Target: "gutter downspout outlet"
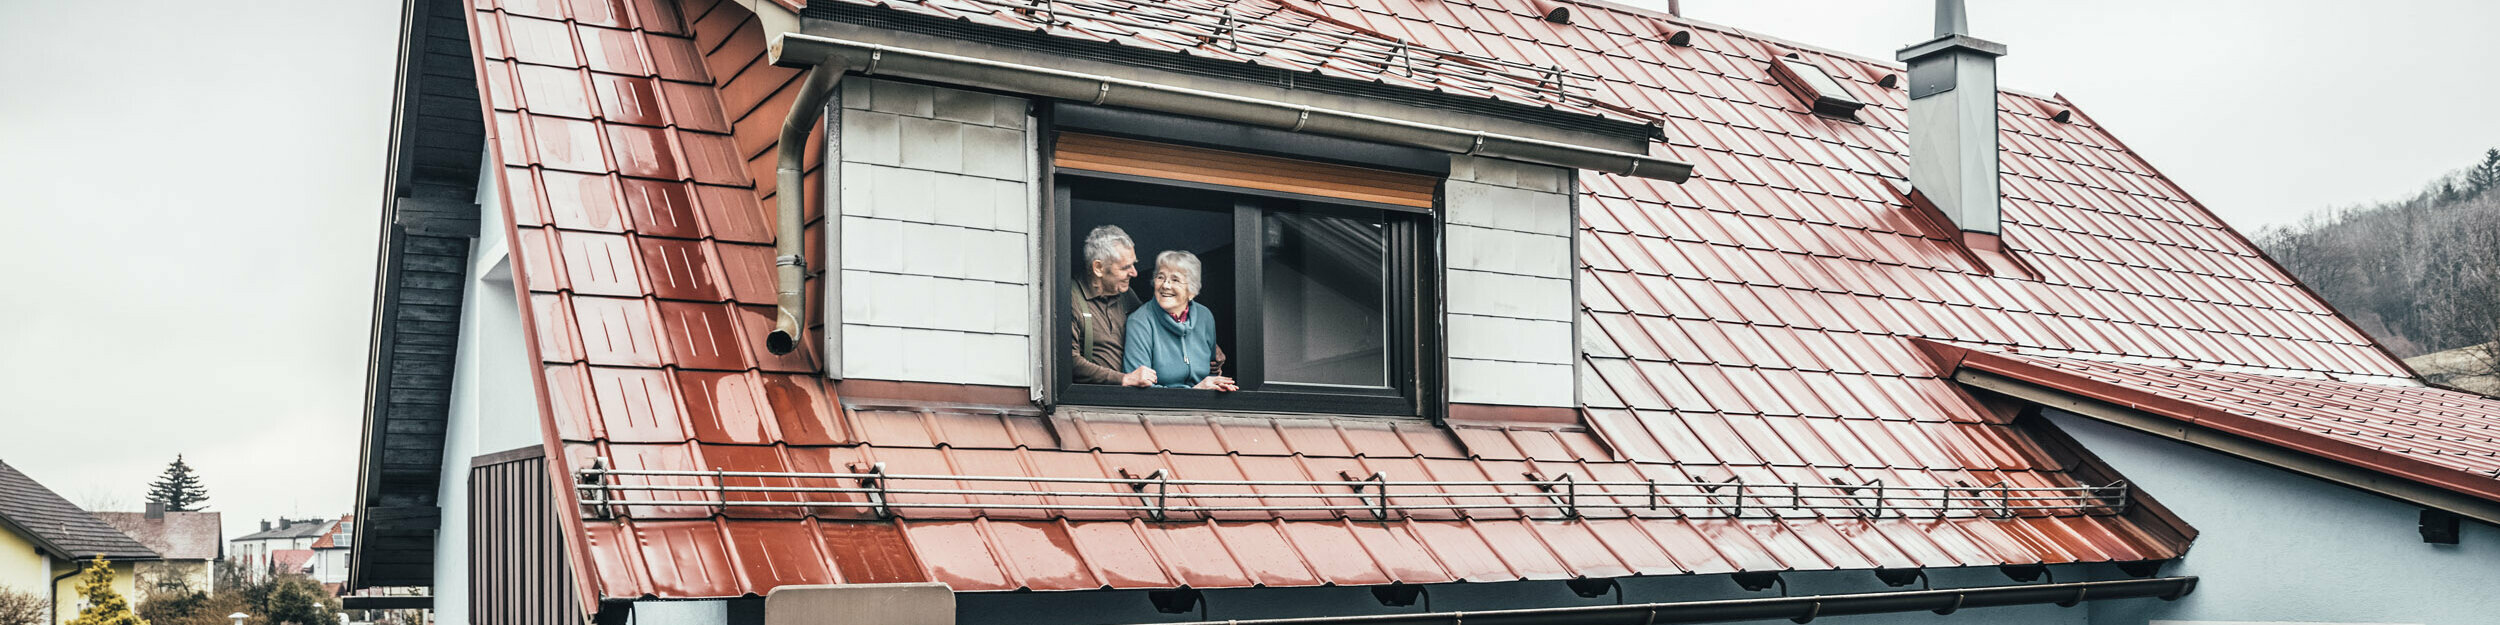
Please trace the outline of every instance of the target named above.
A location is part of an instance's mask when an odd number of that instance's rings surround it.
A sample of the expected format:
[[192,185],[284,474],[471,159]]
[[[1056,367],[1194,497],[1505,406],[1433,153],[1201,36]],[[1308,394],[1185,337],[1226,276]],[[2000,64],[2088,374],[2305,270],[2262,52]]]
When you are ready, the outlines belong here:
[[766,338],[766,348],[775,355],[785,355],[795,350],[806,326],[808,315],[804,284],[808,277],[804,248],[804,211],[803,180],[807,139],[821,118],[824,105],[844,71],[843,65],[828,62],[810,69],[783,123],[777,144],[776,209],[777,322]]

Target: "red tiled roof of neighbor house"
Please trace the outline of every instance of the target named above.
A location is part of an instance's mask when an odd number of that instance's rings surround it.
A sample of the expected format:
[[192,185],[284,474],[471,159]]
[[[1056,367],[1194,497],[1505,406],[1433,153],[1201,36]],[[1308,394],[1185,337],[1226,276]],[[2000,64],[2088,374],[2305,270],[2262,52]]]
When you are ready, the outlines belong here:
[[308,573],[312,561],[316,554],[312,549],[281,549],[269,552],[270,570],[280,574]]
[[[801,72],[767,64],[758,20],[733,1],[476,1],[470,20],[502,198],[555,461],[569,472],[606,457],[618,469],[845,471],[875,461],[899,473],[1108,477],[1162,470],[1193,479],[1385,473],[1399,479],[1506,480],[1528,473],[1745,482],[2067,485],[2101,477],[2054,433],[1968,394],[1921,358],[1912,337],[1980,347],[2120,355],[2404,383],[2407,370],[2113,137],[2061,98],[2003,96],[2004,249],[2038,277],[1997,275],[1893,190],[1906,169],[1905,94],[1877,83],[1900,68],[1635,10],[1580,4],[1570,26],[1542,21],[1526,0],[1390,3],[1373,0],[1187,0],[1352,38],[1393,38],[1601,77],[1566,109],[1659,122],[1664,155],[1699,165],[1685,185],[1591,173],[1581,178],[1582,424],[1522,424],[1218,417],[1045,418],[1005,400],[994,409],[851,405],[819,377],[813,337],[780,358],[760,345],[772,321],[771,147]],[[1867,520],[1849,514],[1692,517],[1613,513],[1550,522],[1499,509],[1375,522],[1318,514],[1158,523],[1119,511],[939,510],[879,521],[851,496],[811,495],[825,507],[639,506],[615,520],[579,519],[578,561],[597,597],[719,597],[764,593],[779,585],[937,580],[960,591],[1418,583],[1726,572],[2150,560],[2180,556],[2194,531],[2131,506],[2128,513]],[[1819,117],[1771,81],[1766,62],[1793,52],[1827,69],[1867,105],[1856,122]],[[873,4],[872,8],[1032,30],[1013,10],[961,0]],[[1164,50],[1175,45],[1062,10],[1045,33]],[[1224,58],[1385,81],[1378,68],[1275,54]],[[808,250],[819,249],[818,176],[809,175]],[[1460,93],[1548,106],[1507,88]],[[1672,31],[1691,31],[1691,48],[1661,42]]]

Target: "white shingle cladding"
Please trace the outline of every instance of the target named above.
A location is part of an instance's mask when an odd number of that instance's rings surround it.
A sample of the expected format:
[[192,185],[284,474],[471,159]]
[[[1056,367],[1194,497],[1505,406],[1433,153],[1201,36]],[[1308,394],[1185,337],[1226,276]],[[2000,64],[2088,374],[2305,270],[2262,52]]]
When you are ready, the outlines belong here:
[[1577,344],[1574,325],[1573,188],[1572,170],[1491,159],[1455,156],[1444,190],[1449,395],[1453,403],[1575,407],[1573,375]]
[[841,323],[828,352],[838,354],[839,368],[828,373],[848,378],[1018,386],[1031,384],[1032,255],[1036,208],[1029,182],[1035,175],[1026,104],[1023,99],[852,76],[843,83],[834,152],[840,193],[828,214],[839,214],[838,301]]

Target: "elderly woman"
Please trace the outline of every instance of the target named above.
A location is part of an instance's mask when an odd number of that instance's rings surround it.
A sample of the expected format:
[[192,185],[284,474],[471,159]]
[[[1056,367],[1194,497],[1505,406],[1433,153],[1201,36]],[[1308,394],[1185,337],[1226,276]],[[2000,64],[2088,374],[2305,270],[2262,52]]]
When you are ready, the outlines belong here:
[[1148,371],[1155,386],[1230,391],[1239,390],[1233,379],[1221,375],[1225,357],[1216,343],[1215,319],[1206,307],[1193,302],[1202,288],[1201,263],[1194,254],[1184,251],[1163,251],[1155,259],[1153,306],[1142,306],[1128,317],[1125,331],[1123,369]]

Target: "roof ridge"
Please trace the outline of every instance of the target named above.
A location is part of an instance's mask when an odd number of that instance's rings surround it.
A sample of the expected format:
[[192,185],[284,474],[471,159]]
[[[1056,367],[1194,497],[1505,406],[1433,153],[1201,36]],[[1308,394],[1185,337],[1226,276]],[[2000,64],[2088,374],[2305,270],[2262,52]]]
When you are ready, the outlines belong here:
[[[1899,62],[1867,57],[1752,30],[1694,18],[1678,14],[1670,14],[1608,0],[1554,0],[1560,2],[1607,10],[1639,18],[1719,31],[1756,40],[1795,48],[1844,59],[1906,72],[1907,65]],[[2061,101],[2062,96],[2052,91],[2050,95],[2042,95],[2025,90],[2009,88],[2000,83],[1997,90],[2002,94],[2050,102]]]

